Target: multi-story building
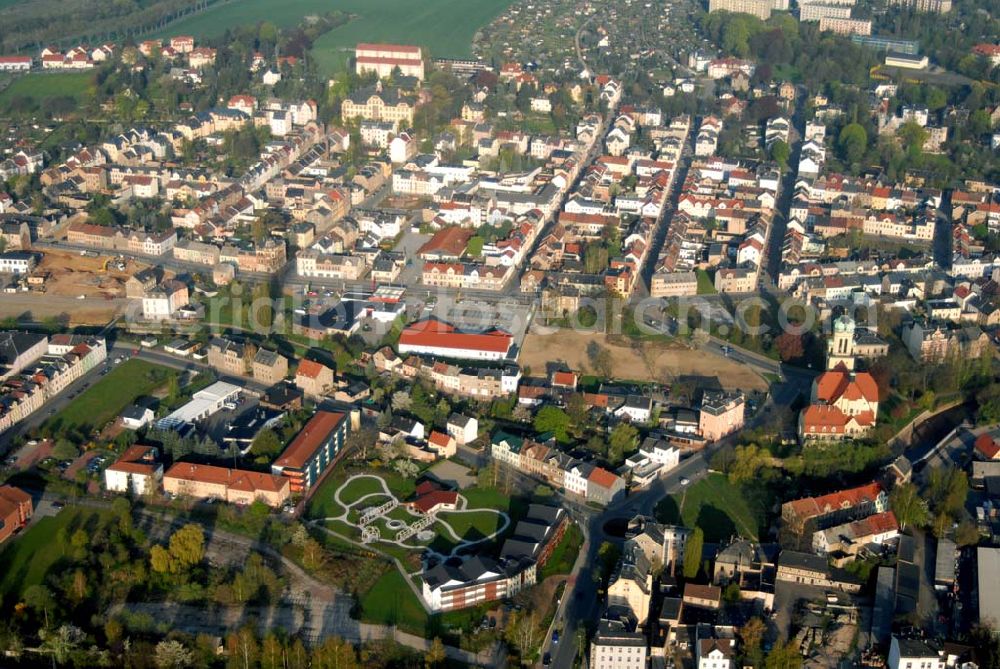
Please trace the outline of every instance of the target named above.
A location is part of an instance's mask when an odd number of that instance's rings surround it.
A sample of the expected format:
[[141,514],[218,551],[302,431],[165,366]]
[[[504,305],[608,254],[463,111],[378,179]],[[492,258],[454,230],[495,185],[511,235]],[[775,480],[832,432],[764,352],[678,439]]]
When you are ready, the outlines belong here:
[[877,482],[817,497],[804,498],[784,503],[781,508],[782,519],[788,529],[797,534],[803,534],[808,527],[820,530],[875,514],[885,512],[888,508],[888,495]]
[[745,416],[745,398],[741,392],[711,391],[704,391],[699,416],[699,434],[707,441],[715,441],[743,427]]
[[651,297],[676,297],[693,296],[697,294],[697,274],[692,271],[670,272],[656,272],[651,278],[650,291]]
[[307,494],[329,466],[334,463],[344,447],[349,428],[348,416],[342,413],[320,410],[313,416],[272,465],[272,474],[285,477],[291,481],[291,493],[296,494]]
[[144,319],[157,321],[170,319],[180,308],[189,304],[188,288],[183,282],[169,279],[147,293],[142,298],[142,315]]
[[425,75],[423,54],[419,46],[415,46],[388,44],[373,44],[363,43],[357,45],[355,53],[355,72],[360,75],[370,72],[375,72],[379,78],[387,78],[391,76],[397,71],[403,76],[414,77],[422,81]]
[[819,27],[820,31],[829,31],[843,35],[856,35],[869,36],[871,33],[871,20],[865,20],[825,16],[819,19]]
[[269,385],[273,385],[283,380],[287,376],[288,370],[288,363],[287,358],[276,352],[265,349],[258,349],[252,361],[251,366],[253,377],[263,383]]
[[362,89],[352,94],[342,102],[341,115],[344,120],[361,119],[390,122],[394,124],[396,129],[412,126],[416,104],[416,100],[401,93],[399,89],[391,88],[385,89],[379,84],[372,88]]
[[211,340],[208,345],[207,359],[208,365],[220,372],[237,376],[246,374],[247,368],[246,352],[244,344],[220,337]]
[[752,15],[764,20],[770,18],[771,13],[774,8],[774,0],[709,0],[709,12],[722,11],[727,11],[733,13],[743,13]]
[[818,21],[825,17],[834,18],[847,19],[851,17],[852,7],[848,5],[840,5],[813,3],[800,4],[800,21]]
[[215,499],[237,504],[250,504],[260,501],[272,507],[280,507],[288,500],[290,492],[289,480],[280,476],[251,471],[184,462],[177,462],[163,476],[163,487],[165,492],[174,495],[181,495],[199,499]]
[[2,331],[0,335],[0,380],[19,373],[29,365],[43,356],[48,350],[49,340],[47,336],[35,333],[15,331]]
[[947,323],[938,323],[919,320],[903,327],[902,338],[913,358],[922,362],[936,363],[959,358],[972,359],[981,357],[992,346],[988,336],[979,326],[956,327]]
[[589,666],[595,669],[646,669],[649,651],[645,635],[637,626],[635,622],[624,615],[616,617],[612,615],[601,618],[596,633],[591,641]]
[[26,526],[33,514],[33,505],[31,496],[19,488],[4,484],[0,489],[0,543],[4,542],[17,531]]
[[477,360],[502,360],[508,356],[513,345],[513,337],[508,333],[495,328],[480,332],[464,332],[452,325],[436,319],[427,319],[412,324],[403,330],[399,339],[398,349],[400,353],[413,353],[438,357]]
[[334,383],[334,371],[321,363],[304,358],[299,362],[296,372],[295,385],[306,394],[315,397],[325,395],[333,389]]
[[889,0],[888,4],[896,6],[910,7],[919,12],[940,13],[946,13],[951,11],[952,7],[952,0]]
[[140,496],[155,493],[163,476],[163,466],[158,460],[158,452],[155,447],[137,444],[128,448],[117,461],[105,469],[105,487],[110,492],[130,493]]

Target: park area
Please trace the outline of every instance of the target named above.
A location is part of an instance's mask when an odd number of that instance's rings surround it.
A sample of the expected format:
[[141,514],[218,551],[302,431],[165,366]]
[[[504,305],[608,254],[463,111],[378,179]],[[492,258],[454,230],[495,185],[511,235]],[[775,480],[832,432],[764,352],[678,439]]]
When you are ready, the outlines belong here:
[[[525,338],[519,360],[520,366],[534,370],[545,370],[549,362],[563,362],[571,369],[592,373],[593,367],[587,351],[595,343],[607,349],[611,356],[611,365],[616,379],[634,381],[647,381],[670,384],[676,377],[687,376],[717,378],[724,388],[747,391],[768,389],[766,380],[746,366],[721,356],[692,350],[680,343],[639,340],[634,347],[612,339],[601,333],[576,331],[563,329],[551,334],[529,333]],[[553,360],[553,342],[557,342],[559,360]],[[641,354],[635,346],[641,347]]]
[[426,514],[408,507],[404,502],[409,485],[400,485],[401,481],[375,474],[354,474],[337,486],[325,506],[327,515],[319,519],[329,529],[356,542],[373,545],[396,555],[410,551],[436,553],[442,558],[449,557],[476,545],[494,540],[510,525],[510,518],[506,512],[485,506],[472,506],[467,498],[459,493],[455,509],[432,511]]
[[150,395],[166,387],[172,376],[176,378],[178,372],[143,360],[131,359],[115,367],[104,377],[71,403],[44,423],[41,430],[44,434],[76,433],[84,436],[96,429],[100,429],[115,418],[139,397]]
[[724,542],[736,534],[757,541],[765,522],[766,510],[758,501],[730,482],[724,474],[713,473],[683,489],[681,492],[667,497],[660,501],[655,509],[658,522],[703,528],[706,542]]

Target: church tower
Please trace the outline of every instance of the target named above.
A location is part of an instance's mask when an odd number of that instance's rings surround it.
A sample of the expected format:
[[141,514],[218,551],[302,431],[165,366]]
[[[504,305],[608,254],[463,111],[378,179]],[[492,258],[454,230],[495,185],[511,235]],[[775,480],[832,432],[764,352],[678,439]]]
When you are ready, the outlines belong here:
[[834,320],[833,334],[828,344],[827,370],[832,370],[842,367],[853,371],[855,364],[855,323],[849,316],[843,315]]

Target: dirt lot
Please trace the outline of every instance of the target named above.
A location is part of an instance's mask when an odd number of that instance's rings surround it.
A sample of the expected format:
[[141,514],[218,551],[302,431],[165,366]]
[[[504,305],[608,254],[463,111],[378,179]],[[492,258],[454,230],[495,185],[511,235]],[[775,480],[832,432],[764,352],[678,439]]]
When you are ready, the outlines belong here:
[[109,300],[102,297],[90,297],[84,300],[78,300],[72,297],[30,292],[26,293],[0,294],[0,318],[14,317],[23,321],[38,322],[50,317],[65,318],[70,325],[92,325],[105,324],[113,318],[116,313],[124,309],[127,301],[123,298],[116,298]]
[[564,362],[572,369],[590,373],[594,371],[587,352],[589,343],[596,342],[609,350],[612,357],[612,366],[616,378],[670,383],[677,376],[688,375],[717,377],[723,387],[747,391],[755,389],[766,390],[767,382],[753,371],[726,358],[701,351],[697,351],[678,345],[649,342],[641,342],[641,349],[610,341],[605,334],[562,330],[550,336],[530,333],[525,337],[519,361],[522,367],[530,367],[533,375],[544,374],[548,362]]
[[37,270],[50,273],[45,287],[46,295],[53,295],[73,297],[83,294],[89,297],[124,297],[124,282],[133,274],[145,266],[128,259],[124,271],[120,271],[109,265],[106,272],[104,267],[109,256],[82,256],[77,252],[47,250]]

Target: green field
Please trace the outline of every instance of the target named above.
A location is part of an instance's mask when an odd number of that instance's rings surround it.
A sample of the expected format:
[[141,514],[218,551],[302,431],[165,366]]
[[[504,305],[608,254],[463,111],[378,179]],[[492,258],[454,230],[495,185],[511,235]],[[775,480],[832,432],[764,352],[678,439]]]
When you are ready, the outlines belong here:
[[538,576],[539,582],[553,575],[563,575],[571,573],[583,542],[583,533],[575,523],[571,523],[559,543],[555,548]]
[[717,290],[715,289],[713,281],[705,270],[699,269],[696,270],[697,280],[697,295],[703,295],[716,294]]
[[234,0],[229,2],[216,5],[201,13],[172,24],[166,29],[151,34],[152,38],[180,35],[191,35],[197,38],[208,38],[222,35],[228,28],[245,24],[255,24],[262,21],[268,21],[279,27],[289,27],[297,25],[304,16],[340,9],[335,2],[328,0],[283,0],[280,11],[276,11],[274,0]]
[[19,97],[31,97],[35,102],[37,106],[46,99],[63,96],[68,96],[81,100],[89,95],[93,80],[93,72],[55,73],[36,72],[19,77],[15,80],[0,93],[0,109],[7,108],[12,99]]
[[331,74],[343,68],[354,46],[359,42],[383,41],[418,45],[428,48],[434,57],[470,57],[473,35],[506,8],[512,0],[429,0],[416,4],[395,0],[285,0],[281,5],[281,12],[275,12],[274,0],[235,0],[171,25],[153,36],[160,37],[190,33],[196,37],[212,37],[220,35],[230,26],[269,21],[280,27],[294,26],[305,16],[339,9],[355,17],[346,24],[320,37],[314,45],[314,56],[323,74]]
[[383,575],[368,592],[361,597],[360,603],[362,621],[386,625],[396,625],[402,630],[421,635],[425,632],[428,621],[428,615],[417,597],[396,568],[392,568]]
[[54,431],[73,430],[87,431],[101,428],[119,414],[126,407],[140,397],[149,394],[165,385],[169,377],[178,372],[142,360],[132,359],[119,365],[60,412],[48,420],[45,425]]
[[765,510],[741,492],[739,488],[730,483],[725,475],[715,473],[685,488],[682,492],[663,499],[656,507],[656,518],[661,522],[703,528],[706,542],[718,542],[727,540],[736,533],[757,541]]
[[458,536],[468,541],[474,541],[492,535],[503,525],[503,518],[498,514],[487,511],[476,513],[453,513],[442,511],[437,514],[438,519],[447,523]]
[[30,586],[41,584],[49,573],[66,554],[69,535],[77,529],[92,529],[102,518],[103,512],[73,508],[65,508],[58,515],[41,518],[10,544],[0,554],[0,595],[5,596],[12,592],[21,593]]

